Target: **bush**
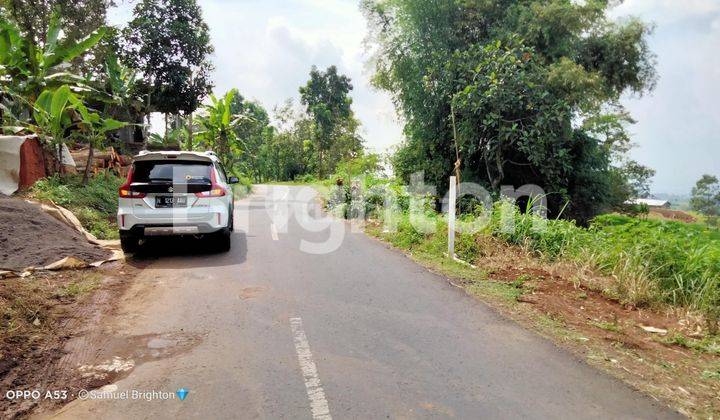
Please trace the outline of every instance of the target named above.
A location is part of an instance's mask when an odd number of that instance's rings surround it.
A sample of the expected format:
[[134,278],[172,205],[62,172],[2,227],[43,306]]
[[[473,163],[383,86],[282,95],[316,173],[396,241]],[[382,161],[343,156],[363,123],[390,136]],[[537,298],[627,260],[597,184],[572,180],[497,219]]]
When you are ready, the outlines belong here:
[[99,239],[117,239],[118,235],[116,220],[118,201],[117,191],[124,180],[108,172],[103,172],[89,179],[87,185],[83,185],[81,175],[52,176],[36,182],[29,193],[30,197],[40,201],[48,201],[67,208],[77,216],[84,228],[94,235]]
[[708,229],[700,224],[689,224],[672,221],[648,220],[615,214],[598,216],[591,223],[589,228],[578,227],[573,222],[560,220],[546,220],[544,229],[535,229],[537,217],[513,211],[512,216],[515,228],[511,233],[505,233],[497,209],[493,217],[492,234],[514,244],[526,246],[549,260],[564,258],[591,265],[616,279],[615,290],[609,291],[620,300],[637,305],[664,302],[704,312],[711,330],[715,329],[720,318],[720,242],[720,232]]
[[[599,216],[592,220],[589,227],[579,227],[572,221],[542,219],[534,215],[521,213],[517,207],[507,202],[498,202],[494,206],[485,229],[473,235],[456,234],[456,254],[465,261],[473,263],[481,252],[481,235],[492,235],[514,245],[521,246],[549,261],[564,259],[590,267],[614,279],[614,283],[607,293],[622,302],[639,306],[664,303],[699,311],[704,314],[710,332],[716,331],[720,320],[720,232],[705,225],[642,218],[613,214]],[[400,186],[389,185],[398,192],[396,202],[407,201],[398,216],[397,232],[386,236],[395,245],[403,248],[430,247],[435,254],[445,252],[447,226],[445,220],[428,208],[424,208],[426,215],[434,216],[438,224],[437,233],[432,235],[423,234],[413,227],[410,221],[407,202],[409,197]],[[459,216],[459,220],[471,221],[480,216],[467,214]],[[379,198],[374,204],[380,204]]]

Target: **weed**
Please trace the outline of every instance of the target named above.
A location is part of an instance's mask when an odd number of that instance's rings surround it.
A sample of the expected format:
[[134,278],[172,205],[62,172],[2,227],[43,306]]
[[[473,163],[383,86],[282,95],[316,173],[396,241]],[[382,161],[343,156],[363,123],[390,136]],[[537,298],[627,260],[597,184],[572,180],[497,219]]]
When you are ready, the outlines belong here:
[[81,175],[54,176],[43,179],[35,183],[29,194],[31,198],[43,201],[48,201],[67,208],[76,215],[85,229],[100,239],[117,239],[118,235],[116,223],[116,216],[118,203],[117,191],[123,180],[108,172],[104,172],[91,178],[87,184],[83,186]]
[[100,285],[100,281],[98,275],[86,275],[79,279],[71,282],[59,288],[56,294],[58,297],[73,298],[78,298],[96,289]]
[[589,324],[601,329],[608,331],[617,333],[621,333],[623,330],[621,326],[615,322],[597,321],[590,321]]
[[700,339],[689,338],[679,333],[675,333],[663,339],[660,341],[666,344],[677,345],[689,349],[704,353],[713,354],[720,354],[720,337],[711,335]]
[[720,367],[716,368],[718,369],[710,370],[704,370],[702,373],[701,377],[705,379],[716,380],[720,381]]

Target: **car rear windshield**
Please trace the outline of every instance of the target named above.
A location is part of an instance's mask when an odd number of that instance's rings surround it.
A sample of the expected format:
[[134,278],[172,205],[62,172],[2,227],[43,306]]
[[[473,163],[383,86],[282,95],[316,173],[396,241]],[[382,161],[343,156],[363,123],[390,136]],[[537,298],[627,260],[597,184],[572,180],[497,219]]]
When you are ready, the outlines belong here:
[[207,183],[211,182],[211,170],[212,166],[210,162],[186,161],[176,161],[170,162],[160,161],[156,162],[152,161],[138,161],[135,165],[132,181],[144,183],[164,182],[183,183]]

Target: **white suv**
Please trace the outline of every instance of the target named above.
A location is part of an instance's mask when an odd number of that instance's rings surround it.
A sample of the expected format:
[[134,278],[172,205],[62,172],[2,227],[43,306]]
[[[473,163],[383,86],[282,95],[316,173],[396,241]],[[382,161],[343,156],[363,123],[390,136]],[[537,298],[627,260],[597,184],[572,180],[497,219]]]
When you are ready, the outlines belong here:
[[126,252],[135,252],[140,244],[148,237],[177,235],[184,236],[206,237],[212,240],[220,251],[227,252],[231,245],[230,235],[233,228],[233,193],[230,185],[239,182],[236,177],[227,177],[219,160],[213,152],[185,152],[163,151],[159,152],[142,152],[135,157],[129,171],[126,183],[119,188],[118,223],[122,248]]

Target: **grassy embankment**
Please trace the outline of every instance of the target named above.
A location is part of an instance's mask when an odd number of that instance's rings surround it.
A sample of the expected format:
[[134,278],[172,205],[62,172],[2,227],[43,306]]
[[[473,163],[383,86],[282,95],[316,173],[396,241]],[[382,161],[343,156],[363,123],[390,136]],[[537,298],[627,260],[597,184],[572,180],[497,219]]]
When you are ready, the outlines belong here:
[[[352,194],[363,197],[367,233],[405,251],[413,259],[448,278],[456,285],[477,296],[527,327],[580,354],[589,362],[668,402],[691,417],[708,417],[720,412],[720,337],[717,331],[720,314],[720,231],[704,225],[609,214],[598,217],[586,228],[564,220],[544,220],[521,212],[509,203],[496,203],[492,211],[460,216],[463,223],[480,222],[476,232],[456,235],[456,261],[447,257],[447,219],[428,202],[412,224],[409,210],[410,198],[405,186],[366,176],[353,194],[346,178],[343,190],[328,188],[333,182],[317,182],[312,185],[324,194],[329,210],[340,217],[356,216],[358,209],[351,199]],[[394,191],[394,208],[390,211],[383,207],[387,185]]]
[[[118,203],[118,188],[126,181],[110,173],[100,173],[89,180],[87,185],[82,185],[82,177],[78,175],[54,176],[38,181],[28,193],[29,198],[41,201],[52,202],[73,212],[85,228],[99,239],[118,239],[118,231],[116,218]],[[247,195],[251,189],[250,180],[241,176],[240,183],[233,186],[236,198],[241,198]]]
[[[497,202],[491,212],[477,216],[463,215],[460,219],[466,223],[479,223],[480,228],[473,234],[457,234],[456,253],[463,261],[473,264],[484,254],[483,245],[491,238],[516,246],[547,262],[568,261],[612,279],[610,284],[605,283],[601,291],[609,298],[637,307],[654,307],[668,305],[699,313],[705,318],[707,330],[713,334],[717,334],[720,317],[720,231],[701,224],[644,219],[613,214],[599,216],[586,228],[565,220],[540,220],[534,215],[522,214],[513,206]],[[410,197],[402,186],[394,185],[396,209],[392,214],[396,231],[391,234],[378,234],[397,247],[442,258],[447,248],[447,220],[427,206],[423,214],[425,222],[435,226],[435,233],[423,233],[424,229],[410,223],[409,206]],[[366,180],[362,187],[366,214],[381,221],[387,214],[383,208],[382,186],[379,180]],[[350,194],[346,187],[342,197],[330,197],[329,205],[347,217],[353,211],[350,205]]]
[[99,239],[117,239],[118,235],[116,219],[118,200],[118,189],[124,180],[110,173],[101,173],[89,179],[87,185],[83,185],[81,175],[52,176],[37,182],[28,193],[29,197],[41,201],[52,202],[73,212],[85,228]]

